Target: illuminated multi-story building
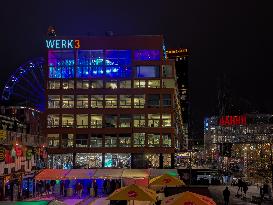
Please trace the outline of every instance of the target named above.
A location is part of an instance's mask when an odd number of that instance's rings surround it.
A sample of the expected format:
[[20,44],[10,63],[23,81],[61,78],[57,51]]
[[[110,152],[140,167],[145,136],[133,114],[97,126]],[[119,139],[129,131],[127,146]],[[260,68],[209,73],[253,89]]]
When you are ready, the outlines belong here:
[[177,81],[178,99],[178,100],[180,104],[181,113],[181,117],[183,122],[183,126],[182,128],[183,132],[181,143],[182,141],[181,148],[182,149],[187,149],[189,144],[188,142],[190,133],[190,112],[189,93],[189,89],[188,68],[188,58],[189,56],[188,49],[184,48],[181,48],[177,49],[168,49],[167,52],[167,58],[175,61],[176,73]]
[[45,115],[47,119],[45,133],[48,141],[49,163],[49,168],[94,167],[128,167],[135,168],[158,167],[174,167],[174,154],[180,140],[176,130],[177,123],[175,119],[176,111],[176,77],[175,66],[166,59],[162,36],[116,36],[94,37],[52,37],[45,42],[48,49],[46,72],[46,97],[47,103]]
[[273,114],[245,114],[247,115],[229,116],[213,116],[204,120],[204,139],[205,149],[208,155],[208,158],[212,158],[216,165],[221,167],[219,168],[225,168],[229,170],[243,170],[252,174],[253,176],[259,172],[258,169],[263,170],[267,170],[271,167],[265,164],[269,163],[271,152],[270,148],[273,142]]

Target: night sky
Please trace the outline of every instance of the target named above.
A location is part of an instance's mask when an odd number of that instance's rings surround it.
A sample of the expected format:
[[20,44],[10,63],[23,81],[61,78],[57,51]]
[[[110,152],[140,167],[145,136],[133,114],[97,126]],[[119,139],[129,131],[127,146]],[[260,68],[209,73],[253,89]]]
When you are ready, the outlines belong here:
[[224,1],[214,0],[196,0],[150,1],[146,0],[130,1],[79,0],[75,1],[51,1],[27,0],[29,1],[1,1],[0,21],[1,25],[1,55],[0,70],[1,90],[5,82],[15,69],[28,60],[43,55],[44,49],[44,39],[49,25],[55,25],[58,35],[103,35],[110,30],[118,35],[151,34],[162,34],[166,37],[167,47],[176,47],[183,46],[190,50],[189,74],[190,82],[191,106],[193,121],[194,135],[201,137],[203,116],[209,116],[217,112],[217,93],[219,76],[226,75],[230,85],[229,89],[232,97],[246,101],[254,107],[259,112],[273,113],[273,1],[235,0]]

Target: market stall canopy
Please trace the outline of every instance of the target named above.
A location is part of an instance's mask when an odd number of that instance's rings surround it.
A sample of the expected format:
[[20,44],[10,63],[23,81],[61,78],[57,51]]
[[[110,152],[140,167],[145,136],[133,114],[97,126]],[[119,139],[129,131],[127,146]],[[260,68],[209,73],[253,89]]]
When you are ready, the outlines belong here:
[[171,176],[177,177],[179,176],[177,170],[178,169],[151,169],[150,172],[150,178],[152,178],[163,175],[163,174],[167,174]]
[[123,169],[97,169],[93,176],[93,178],[103,178],[116,179],[120,179],[122,175],[123,171]]
[[173,195],[164,199],[161,204],[164,205],[175,205],[188,204],[205,205],[216,205],[216,203],[210,198],[206,196],[201,195],[191,192],[187,191],[179,194]]
[[71,169],[71,171],[70,172],[66,174],[65,179],[73,180],[74,179],[91,179],[94,175],[94,174],[96,171],[96,169]]
[[122,178],[148,178],[150,174],[150,171],[147,169],[124,169],[122,176]]
[[125,187],[123,187],[121,188],[112,193],[108,198],[110,200],[129,200],[146,201],[150,201],[155,202],[157,197],[156,192],[150,189],[146,188],[142,186],[138,186],[138,185],[133,184]]
[[42,171],[37,175],[35,177],[36,180],[64,180],[66,175],[67,175],[69,171],[70,173],[70,170],[62,169],[45,169]]
[[186,184],[181,180],[176,177],[166,174],[163,174],[163,175],[156,177],[150,180],[149,185],[164,186],[181,186]]

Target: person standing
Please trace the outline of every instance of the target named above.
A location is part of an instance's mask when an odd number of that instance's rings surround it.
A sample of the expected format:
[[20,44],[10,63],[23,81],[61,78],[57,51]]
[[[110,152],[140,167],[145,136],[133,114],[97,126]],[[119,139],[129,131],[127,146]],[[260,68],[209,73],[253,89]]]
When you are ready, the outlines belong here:
[[224,200],[224,205],[228,205],[229,203],[230,192],[228,188],[229,187],[226,187],[223,192]]
[[95,196],[96,197],[97,197],[98,187],[96,180],[93,181],[93,185]]

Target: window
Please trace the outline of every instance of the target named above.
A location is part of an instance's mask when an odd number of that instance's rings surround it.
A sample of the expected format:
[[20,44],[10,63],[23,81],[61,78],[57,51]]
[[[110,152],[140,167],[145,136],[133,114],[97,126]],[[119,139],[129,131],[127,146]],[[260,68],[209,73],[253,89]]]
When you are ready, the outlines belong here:
[[102,115],[95,114],[91,114],[91,128],[102,128]]
[[88,128],[88,114],[77,114],[76,116],[77,128]]
[[101,50],[80,50],[78,53],[78,60],[77,77],[81,78],[98,77],[100,76],[104,73],[103,70],[102,66],[104,62],[103,57],[103,51]]
[[120,83],[120,88],[131,88],[131,80],[121,80]]
[[102,135],[99,134],[95,135],[97,134],[92,134],[90,140],[90,147],[102,147]]
[[129,50],[105,50],[105,55],[106,61],[105,63],[107,66],[120,65],[120,66],[129,65],[131,64],[131,51]]
[[132,96],[130,95],[120,95],[120,99],[119,106],[121,108],[131,108],[132,101],[131,100]]
[[162,77],[165,78],[172,77],[173,76],[172,67],[171,65],[163,65],[162,68]]
[[160,143],[160,134],[147,134],[148,142],[148,146],[151,147],[159,147]]
[[88,147],[88,134],[77,134],[76,137],[76,147]]
[[160,127],[160,114],[148,114],[148,126],[151,127]]
[[48,95],[48,108],[60,108],[60,95]]
[[171,94],[163,94],[162,99],[163,103],[162,101],[163,107],[171,107],[172,103],[172,99],[171,101],[172,97],[171,99]]
[[131,116],[129,115],[120,115],[119,126],[120,128],[131,127]]
[[49,78],[74,78],[74,63],[75,65],[74,56],[74,51],[68,51],[70,50],[63,51],[65,50],[60,51],[56,51],[50,50],[48,53],[48,58],[49,74]]
[[172,141],[171,134],[162,134],[162,146],[165,147],[171,147],[172,145]]
[[160,88],[160,80],[148,80],[148,88]]
[[92,95],[91,98],[91,108],[103,108],[103,96],[101,95]]
[[105,156],[105,167],[109,167],[122,168],[130,168],[131,166],[131,154],[125,153],[106,153]]
[[160,60],[160,50],[135,50],[134,53],[134,60],[139,61],[147,61],[156,60]]
[[103,80],[91,80],[90,82],[91,88],[103,88]]
[[106,88],[113,89],[117,89],[117,81],[116,80],[112,80],[110,81],[106,81]]
[[134,133],[133,136],[133,146],[136,147],[144,147],[145,145],[145,133]]
[[160,95],[158,94],[151,94],[149,95],[148,96],[148,107],[152,108],[157,107],[161,106],[160,105]]
[[59,134],[47,134],[48,143],[48,147],[59,147],[60,143]]
[[117,115],[106,115],[105,118],[105,127],[110,128],[116,128],[117,126]]
[[120,134],[119,137],[119,147],[131,147],[131,134]]
[[74,115],[72,114],[63,114],[62,117],[62,127],[74,127]]
[[158,66],[137,66],[136,69],[136,76],[134,77],[139,78],[159,78],[160,76],[160,71],[159,73],[160,67]]
[[88,96],[86,95],[77,95],[77,106],[76,104],[77,108],[88,108]]
[[74,139],[73,134],[62,134],[62,142],[61,146],[65,148],[68,147],[73,147],[74,143]]
[[105,147],[117,147],[117,136],[115,135],[105,135]]
[[145,127],[145,115],[144,114],[140,114],[138,115],[133,115],[133,119],[134,127]]
[[102,167],[102,154],[100,153],[76,153],[75,161],[77,169],[78,168],[95,168]]
[[171,114],[162,114],[162,127],[171,127],[172,125],[172,123]]
[[144,108],[145,104],[145,95],[134,95],[134,108]]
[[64,95],[62,99],[62,108],[74,108],[74,95]]
[[146,153],[145,158],[148,162],[148,166],[151,168],[158,168],[159,166],[159,154],[147,154]]
[[48,83],[48,89],[60,89],[60,80],[49,80]]
[[47,127],[50,128],[59,127],[60,123],[60,116],[57,114],[53,115],[55,114],[50,114],[52,115],[48,115],[47,120]]
[[106,95],[105,98],[105,108],[117,108],[117,96],[115,95]]
[[163,168],[171,168],[171,154],[163,154]]
[[146,81],[144,80],[134,80],[134,88],[145,88],[146,86]]
[[173,79],[163,79],[162,83],[162,87],[165,88],[175,88],[175,80]]
[[87,80],[77,80],[77,85],[76,83],[77,89],[89,89],[89,81]]
[[74,80],[63,80],[62,84],[62,88],[65,89],[74,89]]

